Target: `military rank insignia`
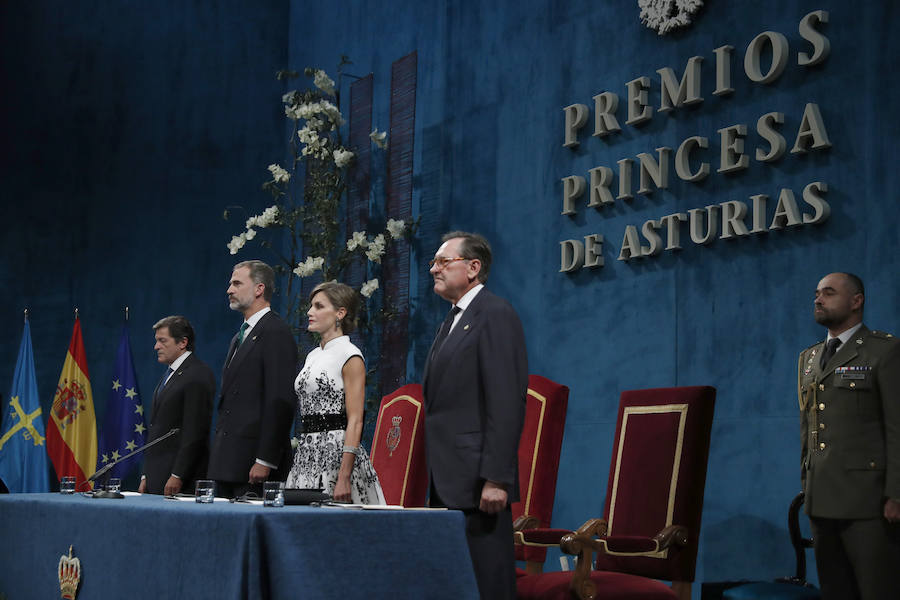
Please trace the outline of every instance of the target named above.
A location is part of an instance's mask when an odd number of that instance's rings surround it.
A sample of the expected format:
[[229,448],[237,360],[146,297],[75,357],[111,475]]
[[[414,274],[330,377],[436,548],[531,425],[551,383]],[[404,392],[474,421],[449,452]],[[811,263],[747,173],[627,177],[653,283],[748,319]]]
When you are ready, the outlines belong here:
[[75,600],[77,594],[77,590],[81,579],[81,569],[80,560],[72,555],[73,548],[70,544],[68,556],[64,555],[61,556],[58,565],[58,579],[60,587],[61,598],[65,600]]
[[816,355],[816,349],[813,349],[810,354],[807,361],[807,365],[804,371],[804,375],[808,375],[812,372],[813,368],[813,362]]

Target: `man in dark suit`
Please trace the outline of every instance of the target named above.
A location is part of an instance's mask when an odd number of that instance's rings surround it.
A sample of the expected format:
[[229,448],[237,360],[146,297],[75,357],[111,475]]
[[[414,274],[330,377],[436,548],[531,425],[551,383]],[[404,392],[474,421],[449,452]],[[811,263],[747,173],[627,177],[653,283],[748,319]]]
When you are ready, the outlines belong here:
[[216,384],[212,370],[193,354],[195,339],[194,331],[188,320],[181,316],[169,316],[158,321],[153,327],[155,334],[155,347],[159,362],[169,366],[154,392],[148,442],[156,440],[177,427],[179,433],[146,450],[139,492],[157,494],[174,495],[182,491],[193,492],[194,481],[205,476],[209,450],[209,431]]
[[528,378],[527,354],[520,320],[511,305],[485,288],[491,263],[491,248],[483,236],[464,232],[447,233],[431,264],[435,293],[454,305],[438,332],[427,359],[424,377],[426,449],[432,506],[444,506],[463,510],[466,516],[466,534],[481,598],[515,598],[515,567],[510,503],[519,500],[517,450],[524,419]]
[[820,281],[815,293],[814,319],[828,329],[827,339],[804,350],[799,358],[798,387],[802,427],[802,482],[805,495],[805,508],[810,520],[823,599],[881,599],[897,596],[896,576],[900,565],[900,388],[900,342],[890,334],[870,330],[862,323],[865,298],[862,280],[849,273],[831,273]]
[[274,287],[274,272],[266,263],[253,260],[239,263],[234,268],[227,292],[230,308],[243,313],[244,321],[239,331],[232,339],[223,370],[220,400],[207,477],[217,481],[217,494],[230,497],[239,496],[249,491],[261,496],[263,482],[269,480],[285,480],[291,465],[290,430],[292,426],[295,402],[293,383],[297,361],[297,347],[289,326],[270,308]]

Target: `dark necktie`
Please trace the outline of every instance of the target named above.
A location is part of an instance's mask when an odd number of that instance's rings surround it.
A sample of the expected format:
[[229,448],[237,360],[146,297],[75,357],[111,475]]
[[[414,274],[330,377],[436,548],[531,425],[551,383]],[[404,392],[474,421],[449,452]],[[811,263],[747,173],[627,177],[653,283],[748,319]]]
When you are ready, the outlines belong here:
[[434,343],[434,349],[433,356],[437,355],[449,334],[451,328],[455,317],[462,309],[457,306],[451,308],[442,324]]
[[822,353],[820,361],[820,366],[824,369],[828,362],[835,354],[838,348],[841,344],[841,340],[838,338],[832,338],[826,342],[825,347]]
[[158,397],[160,393],[165,387],[167,383],[169,376],[174,372],[170,365],[161,379],[154,392],[153,399],[154,412],[157,405]]

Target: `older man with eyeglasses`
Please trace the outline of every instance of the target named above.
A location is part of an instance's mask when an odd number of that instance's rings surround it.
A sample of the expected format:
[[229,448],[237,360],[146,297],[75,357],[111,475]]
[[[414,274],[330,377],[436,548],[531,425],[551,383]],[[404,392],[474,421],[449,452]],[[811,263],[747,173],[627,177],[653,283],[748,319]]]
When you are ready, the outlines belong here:
[[438,331],[425,365],[424,376],[426,451],[429,472],[431,505],[460,509],[466,514],[466,535],[481,597],[494,599],[515,598],[515,566],[510,503],[519,500],[517,453],[525,412],[528,377],[527,355],[521,322],[511,305],[485,288],[491,263],[491,249],[486,239],[476,234],[456,231],[447,234],[430,264],[435,293],[453,305]]

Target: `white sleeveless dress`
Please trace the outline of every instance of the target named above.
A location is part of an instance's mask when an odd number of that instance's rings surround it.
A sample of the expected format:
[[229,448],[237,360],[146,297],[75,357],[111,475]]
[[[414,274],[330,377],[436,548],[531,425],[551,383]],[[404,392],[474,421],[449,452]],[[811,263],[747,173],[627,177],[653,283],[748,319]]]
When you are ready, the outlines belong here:
[[[299,444],[295,452],[292,467],[286,482],[287,488],[321,488],[326,494],[333,494],[342,460],[346,422],[346,410],[342,368],[352,356],[363,356],[347,336],[340,336],[311,351],[295,381],[295,390],[298,400],[297,407],[296,428]],[[352,503],[365,504],[385,504],[383,492],[367,452],[361,445],[350,476]]]

